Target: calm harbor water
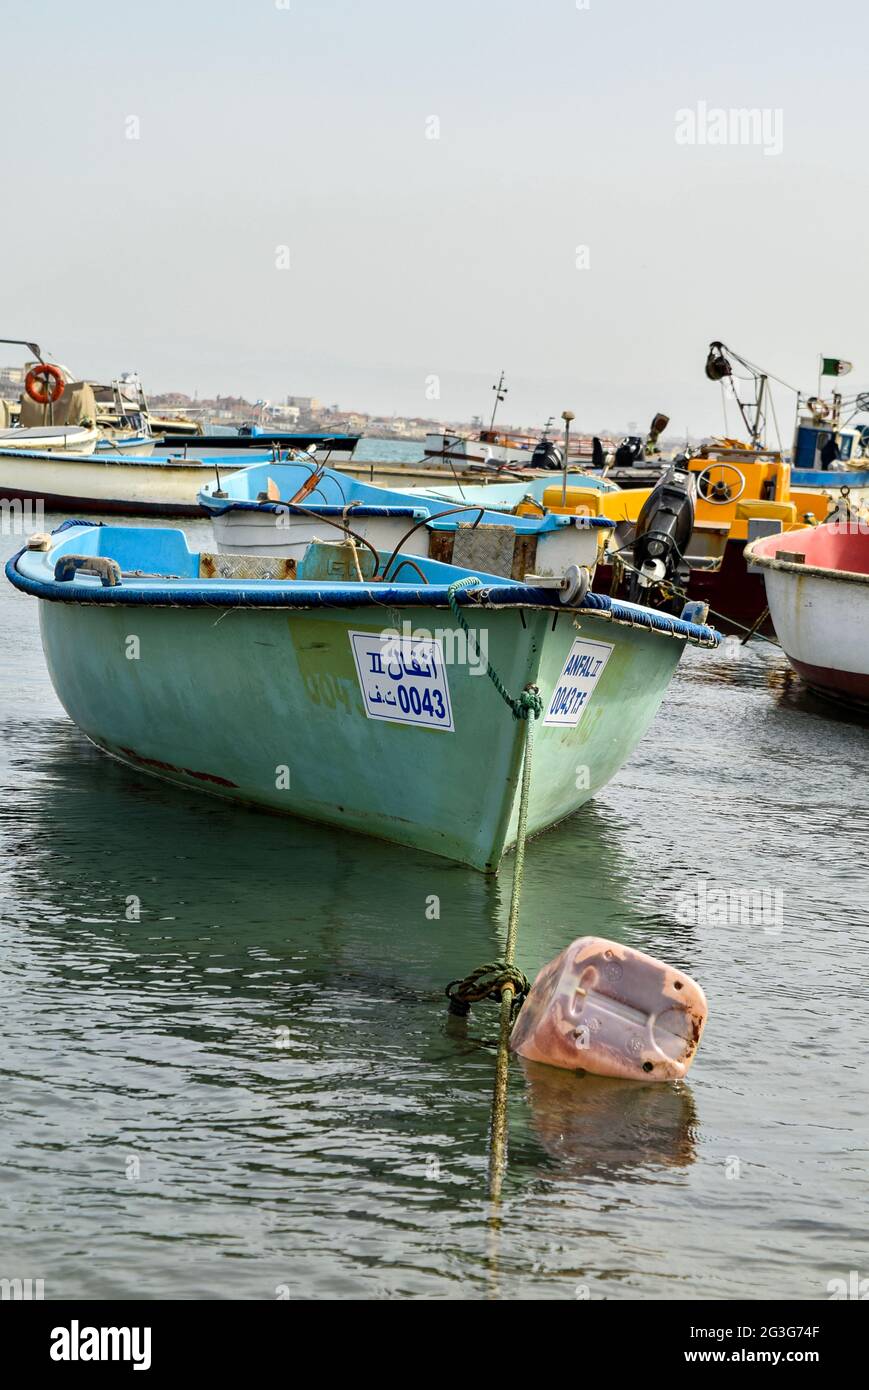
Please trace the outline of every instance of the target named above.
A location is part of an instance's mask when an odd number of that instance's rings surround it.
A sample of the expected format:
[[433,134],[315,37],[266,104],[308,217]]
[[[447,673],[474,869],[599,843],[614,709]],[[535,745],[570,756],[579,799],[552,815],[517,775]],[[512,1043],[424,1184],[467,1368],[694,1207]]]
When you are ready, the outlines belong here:
[[[688,652],[653,729],[616,781],[575,819],[529,845],[519,958],[530,975],[578,934],[601,933],[674,961],[704,984],[711,1020],[688,1082],[633,1086],[513,1062],[504,1223],[496,1243],[487,1225],[485,1173],[495,1011],[479,1008],[468,1025],[447,1021],[445,983],[499,953],[504,939],[511,864],[496,882],[412,852],[191,796],[114,765],[79,736],[55,700],[42,658],[35,603],[0,583],[3,674],[0,683],[0,977],[6,1041],[0,1083],[0,1277],[44,1278],[46,1297],[213,1298],[828,1298],[827,1281],[869,1268],[865,1215],[867,1136],[867,728],[803,694],[775,648],[758,644],[740,655]],[[766,924],[713,910],[720,890],[767,890]],[[441,900],[438,920],[426,914],[432,894]],[[21,542],[4,536],[4,559]]]

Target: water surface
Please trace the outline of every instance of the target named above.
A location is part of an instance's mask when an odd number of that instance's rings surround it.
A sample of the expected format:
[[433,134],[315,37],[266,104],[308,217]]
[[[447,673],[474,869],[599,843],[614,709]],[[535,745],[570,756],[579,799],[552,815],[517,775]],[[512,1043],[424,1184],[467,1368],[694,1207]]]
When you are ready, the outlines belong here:
[[[804,695],[775,648],[686,656],[653,729],[616,781],[573,820],[529,845],[519,957],[530,975],[578,934],[600,933],[667,958],[695,975],[710,997],[710,1024],[688,1082],[638,1086],[512,1064],[511,1143],[501,1234],[493,1244],[484,1195],[495,1012],[480,1008],[467,1025],[447,1020],[444,984],[502,950],[512,864],[496,882],[416,853],[195,797],[118,766],[92,748],[67,720],[51,691],[39,644],[36,604],[1,582],[3,672],[0,687],[0,976],[5,1034],[0,1081],[0,1276],[44,1278],[47,1297],[247,1298],[312,1297],[699,1298],[827,1298],[827,1281],[866,1265],[867,866],[866,727]],[[782,890],[780,923],[685,921],[700,879],[710,889]]]

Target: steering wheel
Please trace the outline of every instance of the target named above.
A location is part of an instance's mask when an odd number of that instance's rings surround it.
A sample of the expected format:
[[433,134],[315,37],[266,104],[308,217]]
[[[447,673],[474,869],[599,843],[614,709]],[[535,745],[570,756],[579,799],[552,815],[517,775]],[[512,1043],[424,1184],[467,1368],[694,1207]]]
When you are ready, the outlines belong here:
[[[698,492],[702,499],[714,505],[728,505],[742,497],[747,485],[745,476],[735,465],[724,462],[718,462],[709,465],[698,474],[696,482]],[[715,469],[734,474],[739,483],[738,490],[732,494],[730,486],[723,477],[714,482],[711,475]]]

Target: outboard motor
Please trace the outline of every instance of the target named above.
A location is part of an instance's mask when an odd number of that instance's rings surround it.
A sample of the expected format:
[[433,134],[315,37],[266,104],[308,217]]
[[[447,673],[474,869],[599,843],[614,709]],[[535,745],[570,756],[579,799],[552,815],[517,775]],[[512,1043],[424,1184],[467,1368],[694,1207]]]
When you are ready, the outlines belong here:
[[[668,582],[687,583],[689,573],[684,557],[694,526],[696,488],[694,477],[686,465],[687,461],[681,457],[674,462],[647,498],[638,517],[633,548],[633,568],[630,575],[629,598],[635,602],[648,602],[648,589]],[[681,611],[683,599],[678,598],[675,612]]]
[[530,468],[543,468],[551,470],[561,470],[563,466],[563,450],[552,441],[544,437],[539,440],[533,451],[530,462]]
[[644,452],[643,440],[638,436],[628,436],[620,443],[615,452],[613,465],[617,468],[631,467],[642,459]]

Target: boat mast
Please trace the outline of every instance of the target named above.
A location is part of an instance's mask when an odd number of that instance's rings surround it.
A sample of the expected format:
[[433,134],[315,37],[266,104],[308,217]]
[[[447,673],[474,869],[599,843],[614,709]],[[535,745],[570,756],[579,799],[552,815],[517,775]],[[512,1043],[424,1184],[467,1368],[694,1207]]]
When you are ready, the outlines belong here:
[[768,380],[766,375],[760,375],[756,383],[756,395],[754,424],[752,428],[752,443],[754,447],[759,448],[763,447],[763,435],[765,424],[763,410],[764,396],[767,388]]
[[505,375],[504,369],[501,369],[498,385],[491,387],[496,394],[490,424],[490,431],[493,431],[495,417],[499,403],[503,401],[507,393],[508,388],[504,387]]

